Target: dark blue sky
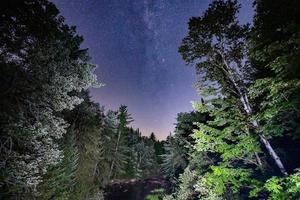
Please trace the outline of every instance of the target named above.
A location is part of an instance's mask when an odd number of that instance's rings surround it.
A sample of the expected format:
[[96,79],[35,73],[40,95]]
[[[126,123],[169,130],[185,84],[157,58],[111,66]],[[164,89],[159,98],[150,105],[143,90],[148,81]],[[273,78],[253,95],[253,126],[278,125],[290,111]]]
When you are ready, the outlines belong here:
[[[99,81],[107,85],[98,89],[91,89],[92,99],[109,109],[117,109],[121,103],[128,106],[129,111],[134,119],[133,126],[140,129],[145,136],[153,132],[161,139],[165,138],[173,129],[177,113],[192,110],[190,101],[200,99],[192,85],[196,82],[195,69],[185,65],[177,51],[182,39],[187,33],[187,22],[191,16],[200,16],[208,6],[210,0],[53,0],[65,18],[68,24],[77,26],[77,30],[85,39],[83,47],[88,48],[93,63],[97,65],[96,73]],[[251,3],[247,0],[243,0],[244,6],[240,15],[241,21],[249,21],[252,14],[250,7]]]

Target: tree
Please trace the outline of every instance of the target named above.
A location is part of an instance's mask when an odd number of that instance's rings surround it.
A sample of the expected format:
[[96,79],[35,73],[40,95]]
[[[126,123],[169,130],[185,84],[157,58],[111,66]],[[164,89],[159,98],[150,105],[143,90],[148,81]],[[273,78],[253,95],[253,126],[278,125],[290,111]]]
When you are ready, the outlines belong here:
[[196,173],[193,171],[189,169],[189,167],[188,166],[180,176],[179,179],[180,186],[178,190],[173,194],[164,196],[163,200],[187,200],[196,199],[194,190],[193,185],[195,185],[195,179]]
[[43,177],[43,181],[38,187],[38,194],[39,192],[38,199],[48,199],[52,198],[61,199],[70,199],[74,191],[74,186],[77,182],[76,178],[76,174],[78,161],[78,150],[76,146],[76,143],[74,131],[74,125],[68,128],[70,130],[65,134],[61,144],[64,157],[63,157],[61,162],[58,164],[49,168],[47,172]]
[[68,124],[61,115],[62,110],[71,110],[83,100],[75,93],[96,85],[96,78],[93,73],[94,65],[90,64],[87,50],[81,49],[82,37],[78,36],[74,27],[70,27],[65,24],[56,7],[52,3],[42,0],[32,0],[16,1],[1,2],[0,35],[1,89],[1,115],[1,134],[0,138],[1,146],[1,197],[16,196],[23,197],[25,193],[35,192],[37,185],[41,183],[43,175],[48,171],[49,167],[57,164],[62,160],[63,154],[59,147],[58,142],[66,132]]
[[[196,110],[201,113],[208,113],[209,117],[206,121],[199,123],[194,135],[195,142],[194,149],[198,150],[198,155],[193,152],[189,156],[189,164],[198,174],[195,189],[201,199],[247,199],[253,197],[267,199],[294,199],[299,193],[297,186],[298,171],[288,176],[286,166],[294,170],[298,165],[293,161],[294,167],[283,165],[277,154],[286,156],[282,158],[292,157],[287,152],[298,152],[290,150],[291,146],[298,143],[297,139],[299,122],[297,122],[299,105],[299,76],[295,73],[297,72],[299,44],[297,39],[299,26],[299,21],[298,17],[299,3],[294,0],[285,5],[280,1],[259,0],[255,2],[257,6],[254,26],[250,33],[248,27],[240,25],[236,18],[238,7],[237,1],[213,1],[202,17],[192,18],[189,24],[189,34],[184,40],[179,50],[186,62],[190,64],[194,62],[201,77],[198,86],[204,99],[199,103],[195,103]],[[277,174],[268,168],[268,164],[272,163],[263,150],[267,150],[273,160],[284,177],[270,177]],[[259,149],[258,140],[259,138],[263,148]],[[269,140],[275,145],[271,146]]]
[[162,165],[161,163],[162,170],[167,178],[171,180],[175,186],[176,180],[179,176],[184,170],[187,166],[188,162],[188,157],[186,150],[182,147],[184,147],[185,141],[182,137],[176,135],[174,136],[169,136],[166,141],[164,145],[165,154],[162,155]]
[[108,174],[100,174],[99,170],[99,166],[101,162],[103,162],[104,153],[104,149],[103,145],[105,116],[104,115],[104,108],[93,102],[90,99],[88,92],[83,92],[80,96],[85,100],[70,112],[65,113],[65,119],[71,124],[72,129],[67,130],[74,134],[73,138],[74,137],[76,141],[75,145],[78,153],[78,157],[77,162],[75,168],[75,180],[70,198],[75,199],[85,199],[92,198],[100,194],[99,188],[102,186],[102,182],[101,176],[104,176]]
[[[282,148],[290,149],[294,146],[298,146],[299,142],[296,138],[299,138],[299,125],[298,121],[300,114],[299,95],[300,89],[299,85],[298,66],[300,62],[299,57],[300,52],[298,48],[300,44],[298,40],[300,23],[298,18],[299,14],[296,10],[300,10],[300,5],[298,1],[291,1],[287,6],[280,1],[272,1],[265,0],[263,1],[257,1],[257,12],[255,18],[253,32],[251,39],[251,47],[249,52],[250,56],[250,60],[257,73],[257,77],[251,86],[250,91],[251,99],[255,104],[256,110],[255,117],[261,125],[262,131],[268,132],[270,137],[276,142],[282,138],[287,141],[287,146]],[[300,153],[294,150],[294,152],[285,154],[287,164],[296,166],[298,164],[292,164],[296,158],[288,158],[290,155]],[[287,167],[291,169],[295,167]]]
[[209,117],[206,113],[202,113],[197,111],[194,111],[190,112],[185,112],[179,113],[177,114],[175,130],[175,134],[180,135],[185,139],[187,143],[183,148],[187,148],[187,150],[191,150],[188,148],[191,148],[194,143],[193,132],[194,134],[194,129],[198,128],[197,127],[196,122],[206,122],[209,118]]
[[147,144],[146,141],[141,140],[140,142],[134,145],[134,152],[133,152],[136,158],[134,163],[136,171],[135,177],[142,178],[148,177],[154,173],[152,173],[155,169],[156,165],[155,154],[153,144]]
[[[121,148],[126,145],[122,143],[126,142],[124,140],[124,134],[126,133],[127,129],[127,125],[128,125],[133,121],[130,115],[131,114],[128,114],[127,106],[123,105],[122,104],[119,108],[118,115],[118,120],[119,120],[117,141],[116,142],[114,156],[113,160],[111,164],[109,176],[110,177],[112,176],[113,168],[115,167],[116,163],[115,159],[123,157],[122,154],[126,155],[127,151],[125,148],[121,149]],[[122,162],[119,162],[121,164],[122,163],[125,165],[126,161]],[[123,168],[120,164],[120,168],[120,169]],[[119,155],[121,156],[116,156]]]
[[154,142],[158,141],[157,140],[155,134],[153,132],[150,134],[150,138],[149,136],[150,140],[152,140]]
[[168,137],[164,145],[164,153],[161,155],[162,163],[161,162],[162,169],[167,177],[173,182],[173,186],[175,187],[180,174],[184,172],[184,170],[189,164],[192,153],[193,155],[194,149],[195,140],[193,136],[194,131],[197,127],[196,123],[205,122],[207,121],[208,117],[207,113],[202,113],[195,111],[190,112],[178,113],[176,120],[174,135]]
[[122,104],[119,108],[118,113],[119,124],[119,128],[120,132],[125,133],[128,125],[132,122],[133,122],[133,120],[131,116],[128,112],[128,110],[127,106],[123,105]]
[[[200,112],[209,113],[211,119],[205,122],[197,123],[198,127],[195,131],[194,137],[195,139],[195,148],[203,158],[201,160],[202,163],[196,162],[196,166],[201,174],[197,181],[199,188],[195,189],[199,192],[200,197],[207,200],[213,193],[216,197],[221,198],[227,194],[230,198],[239,199],[244,199],[243,195],[247,194],[251,196],[256,190],[262,186],[265,179],[264,170],[256,158],[256,153],[261,151],[255,137],[249,132],[248,125],[249,122],[246,117],[236,105],[228,99],[217,99],[212,101],[212,105],[206,105],[199,103],[194,106]],[[191,163],[195,163],[194,159],[199,159],[193,156]]]
[[[199,72],[204,75],[200,86],[204,94],[207,93],[211,95],[217,94],[227,97],[229,95],[236,98],[236,103],[239,104],[241,110],[250,118],[253,114],[252,105],[250,104],[246,85],[247,81],[247,75],[248,64],[246,54],[248,25],[240,25],[236,17],[239,6],[235,0],[230,0],[226,1],[213,1],[202,17],[192,18],[189,23],[189,32],[188,37],[184,38],[181,46],[179,50],[184,60],[188,63],[197,62],[196,67]],[[271,156],[283,175],[287,175],[286,169],[277,154],[272,147],[264,134],[256,132],[260,139],[262,144]],[[250,126],[257,130],[259,126],[257,121],[253,119]],[[259,157],[256,153],[257,161],[261,162]]]
[[260,130],[270,133],[268,135],[276,145],[277,149],[281,150],[281,155],[284,157],[287,168],[291,174],[286,177],[273,177],[266,181],[264,187],[270,194],[267,199],[296,199],[300,192],[299,188],[295,187],[299,182],[299,169],[300,163],[298,158],[300,141],[299,136],[300,97],[299,66],[300,61],[299,58],[300,53],[299,48],[300,45],[299,40],[300,27],[299,14],[300,5],[299,1],[290,1],[287,5],[281,1],[256,0],[256,14],[254,20],[254,25],[250,41],[250,47],[249,54],[251,63],[256,72],[254,81],[250,89],[250,96],[255,105],[256,110],[255,117],[260,124]]

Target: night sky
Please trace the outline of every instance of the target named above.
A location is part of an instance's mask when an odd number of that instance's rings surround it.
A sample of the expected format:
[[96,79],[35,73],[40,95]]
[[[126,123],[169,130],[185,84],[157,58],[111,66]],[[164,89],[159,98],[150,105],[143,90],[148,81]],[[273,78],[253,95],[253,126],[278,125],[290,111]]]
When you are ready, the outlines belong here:
[[[158,139],[163,139],[173,131],[177,113],[192,110],[191,101],[200,99],[193,85],[196,81],[195,68],[186,66],[177,51],[181,41],[187,33],[187,21],[193,16],[200,16],[208,6],[210,0],[52,0],[57,6],[69,25],[76,25],[78,33],[83,36],[85,40],[82,46],[89,49],[89,53],[92,58],[92,62],[97,65],[96,73],[99,81],[107,85],[98,89],[91,89],[92,99],[109,109],[117,109],[120,104],[126,104],[134,119],[133,126],[140,129],[145,136],[154,131]],[[243,7],[239,17],[241,21],[251,21],[252,16],[251,1],[243,0]]]

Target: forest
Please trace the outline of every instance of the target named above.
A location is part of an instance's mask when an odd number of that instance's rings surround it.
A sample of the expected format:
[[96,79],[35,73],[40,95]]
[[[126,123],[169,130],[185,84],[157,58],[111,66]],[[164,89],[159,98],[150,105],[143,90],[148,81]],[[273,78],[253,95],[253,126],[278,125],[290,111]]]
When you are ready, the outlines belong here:
[[[174,132],[164,140],[158,140],[154,132],[148,137],[132,126],[133,119],[130,111],[126,105],[121,105],[115,110],[106,109],[104,105],[91,99],[89,89],[106,87],[97,80],[88,50],[81,47],[84,38],[78,34],[75,27],[67,24],[55,4],[47,0],[5,0],[0,2],[0,139],[0,199],[77,200],[111,200],[115,199],[152,200],[300,200],[300,22],[300,0],[253,0],[254,16],[252,23],[244,24],[238,20],[242,0],[212,0],[205,12],[186,21],[188,31],[177,50],[187,65],[196,69],[198,79],[195,85],[200,100],[193,102],[193,111],[178,113]],[[125,193],[117,194],[122,188],[128,187],[132,194]]]

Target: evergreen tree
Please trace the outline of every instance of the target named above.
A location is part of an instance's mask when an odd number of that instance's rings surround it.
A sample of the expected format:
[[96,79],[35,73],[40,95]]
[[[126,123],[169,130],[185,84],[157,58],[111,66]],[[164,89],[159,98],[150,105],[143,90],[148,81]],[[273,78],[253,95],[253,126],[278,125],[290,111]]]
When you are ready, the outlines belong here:
[[60,146],[62,146],[63,156],[64,156],[61,162],[57,165],[50,167],[47,173],[43,177],[43,181],[38,187],[39,194],[38,199],[49,199],[53,198],[58,199],[70,199],[74,191],[74,187],[76,183],[76,179],[75,176],[77,168],[78,160],[78,151],[76,147],[76,143],[74,131],[74,125],[68,128],[68,132],[64,135],[63,142]]
[[177,120],[175,128],[175,132],[173,136],[169,136],[164,144],[164,152],[161,157],[162,159],[162,168],[166,176],[176,185],[177,179],[179,178],[179,174],[183,173],[185,168],[187,167],[190,161],[190,157],[194,151],[193,145],[195,144],[195,140],[193,136],[194,135],[194,131],[197,127],[196,122],[200,123],[201,122],[206,122],[208,118],[207,113],[203,113],[192,111],[193,112],[178,113]]
[[95,103],[91,102],[90,98],[87,93],[83,93],[81,96],[85,101],[79,105],[69,113],[66,113],[66,119],[70,123],[74,124],[74,128],[73,132],[76,140],[76,146],[78,153],[78,157],[75,174],[75,181],[74,188],[71,195],[71,199],[87,199],[93,197],[99,193],[99,186],[101,186],[101,182],[98,180],[101,180],[98,167],[100,162],[102,162],[103,152],[103,143],[104,119],[104,109]]
[[127,106],[123,105],[122,104],[119,108],[117,117],[119,121],[118,126],[118,131],[117,136],[113,158],[110,168],[110,170],[109,177],[113,177],[113,169],[117,167],[119,175],[124,174],[124,169],[127,161],[127,157],[128,149],[126,145],[126,135],[128,128],[127,126],[133,121],[129,113],[128,112]]
[[70,110],[83,101],[76,93],[96,84],[96,79],[93,73],[94,65],[90,64],[88,55],[86,50],[80,48],[83,39],[76,34],[75,27],[70,27],[65,24],[56,7],[52,3],[42,0],[30,0],[20,1],[15,0],[7,2],[2,0],[0,7],[1,11],[0,22],[0,42],[1,82],[0,86],[1,96],[0,100],[1,110],[0,114],[1,124],[1,134],[0,139],[1,147],[1,199],[10,196],[21,198],[27,193],[35,193],[38,184],[42,183],[42,178],[51,166],[58,164],[63,159],[63,153],[59,147],[59,141],[66,132],[68,124],[61,115],[61,111]]
[[175,134],[175,136],[169,136],[166,141],[164,145],[165,154],[162,155],[162,162],[161,167],[162,165],[162,170],[167,178],[172,182],[170,183],[176,184],[177,180],[177,179],[187,166],[188,164],[188,156],[184,146],[186,144],[185,139]]

